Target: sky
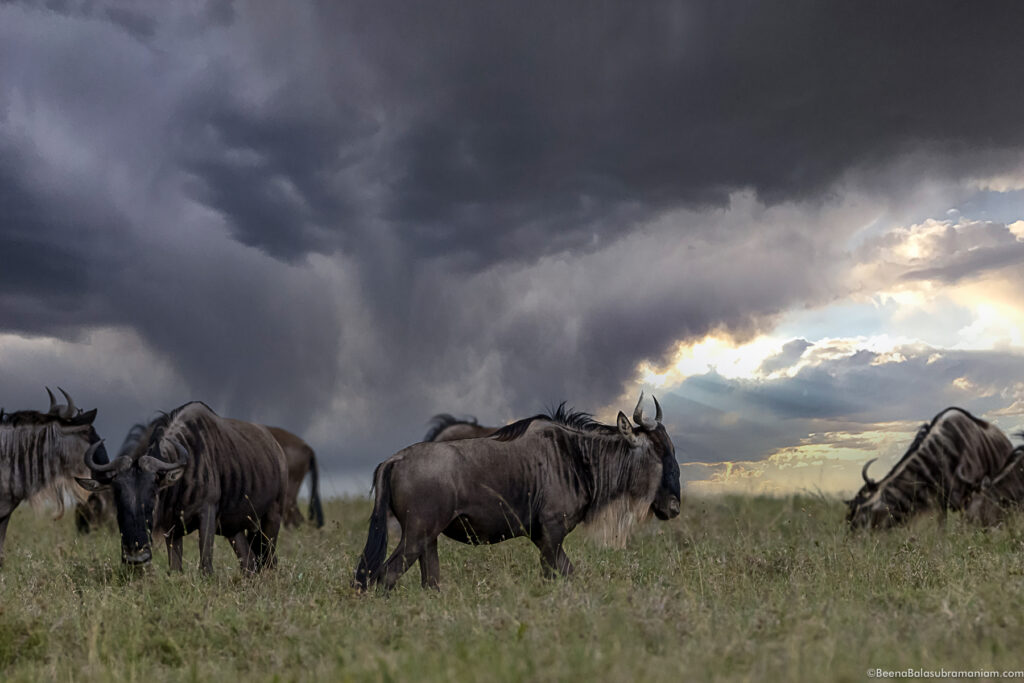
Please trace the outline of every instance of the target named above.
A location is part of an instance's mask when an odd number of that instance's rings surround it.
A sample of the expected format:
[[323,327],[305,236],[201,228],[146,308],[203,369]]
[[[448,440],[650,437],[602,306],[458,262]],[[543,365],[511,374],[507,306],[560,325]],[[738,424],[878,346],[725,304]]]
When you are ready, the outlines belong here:
[[1013,2],[790,2],[783,14],[770,2],[591,3],[587,2],[162,3],[0,2],[0,404],[9,410],[47,407],[44,386],[63,386],[82,408],[98,408],[97,430],[117,444],[133,423],[197,398],[227,416],[283,426],[301,435],[318,451],[327,494],[367,493],[372,466],[422,436],[435,412],[475,415],[485,424],[503,424],[565,401],[610,422],[620,408],[630,415],[641,390],[659,397],[689,492],[850,492],[869,457],[878,476],[902,454],[918,425],[949,405],[962,406],[1012,432],[1024,429],[1024,50],[1024,12]]

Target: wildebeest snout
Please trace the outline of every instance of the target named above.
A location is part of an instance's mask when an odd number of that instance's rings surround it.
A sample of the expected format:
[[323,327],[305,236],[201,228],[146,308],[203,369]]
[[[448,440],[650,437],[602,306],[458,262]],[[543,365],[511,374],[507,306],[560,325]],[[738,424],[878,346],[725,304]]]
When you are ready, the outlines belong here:
[[152,558],[151,549],[147,546],[143,547],[132,550],[123,548],[122,559],[125,564],[136,565],[146,564],[150,562]]

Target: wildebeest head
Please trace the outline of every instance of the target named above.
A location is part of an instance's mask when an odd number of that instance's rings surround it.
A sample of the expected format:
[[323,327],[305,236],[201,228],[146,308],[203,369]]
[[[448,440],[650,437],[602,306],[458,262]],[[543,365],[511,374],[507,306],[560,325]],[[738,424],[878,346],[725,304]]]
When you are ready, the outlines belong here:
[[[97,414],[95,409],[85,412],[77,408],[73,400],[64,390],[60,389],[66,398],[67,404],[58,404],[51,391],[46,388],[51,404],[46,412],[27,410],[6,413],[0,409],[0,439],[5,445],[4,452],[19,454],[21,466],[15,467],[0,478],[5,486],[14,486],[28,496],[40,491],[49,485],[64,486],[60,482],[65,475],[85,473],[81,455],[92,445],[99,444],[100,440],[92,424]],[[101,445],[94,449],[100,459],[106,460],[106,454]],[[64,497],[57,494],[55,501],[59,510],[63,510]],[[81,498],[81,491],[68,489],[68,493]],[[59,475],[60,481],[53,479]]]
[[178,453],[179,462],[168,462],[160,457],[160,439],[155,436],[146,446],[142,446],[133,454],[120,456],[110,463],[103,464],[96,461],[91,450],[86,455],[86,462],[93,475],[92,479],[78,479],[79,484],[91,491],[112,488],[116,508],[122,548],[122,561],[127,564],[138,565],[148,563],[152,557],[151,545],[154,513],[158,491],[177,482],[183,473],[187,463],[188,451],[177,442],[172,442]]
[[847,521],[853,529],[869,527],[874,528],[883,528],[893,525],[894,519],[879,493],[879,483],[868,476],[868,468],[877,458],[872,458],[862,467],[862,477],[865,483],[853,498],[845,502],[848,506]]
[[652,420],[644,417],[641,405],[643,398],[642,393],[633,414],[634,426],[623,412],[618,413],[616,425],[621,435],[635,452],[634,458],[655,458],[661,466],[653,470],[662,472],[651,504],[651,511],[661,520],[671,519],[679,515],[681,494],[680,471],[675,455],[674,446],[662,422],[662,409],[655,397],[656,417]]

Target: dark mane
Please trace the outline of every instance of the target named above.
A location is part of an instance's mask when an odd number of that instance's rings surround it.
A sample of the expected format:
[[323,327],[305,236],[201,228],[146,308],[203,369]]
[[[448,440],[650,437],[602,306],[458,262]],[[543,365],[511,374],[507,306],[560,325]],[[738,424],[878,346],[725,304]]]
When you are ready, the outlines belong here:
[[162,412],[149,423],[149,438],[146,444],[147,448],[159,443],[163,436],[165,429],[169,426],[179,414],[191,405],[198,404],[202,406],[212,414],[217,415],[208,405],[201,401],[190,401],[166,413]]
[[22,410],[0,415],[0,425],[6,425],[14,427],[32,425],[41,425],[61,419],[53,415],[32,410]]
[[564,426],[577,431],[609,433],[617,432],[616,428],[605,425],[595,420],[591,414],[581,411],[574,411],[566,406],[567,401],[563,401],[553,410],[546,414],[543,413],[519,420],[498,430],[489,437],[501,441],[512,441],[522,436],[534,421],[543,420]]
[[469,416],[463,419],[457,418],[450,414],[442,413],[432,417],[428,423],[429,429],[422,441],[427,442],[434,441],[440,433],[449,427],[458,424],[463,424],[475,426],[478,424],[476,417]]
[[949,412],[955,410],[965,415],[980,427],[987,428],[990,424],[982,419],[978,418],[966,410],[955,406],[951,406],[941,411],[929,422],[922,424],[910,446],[893,468],[894,469],[914,454],[921,445],[939,419]]

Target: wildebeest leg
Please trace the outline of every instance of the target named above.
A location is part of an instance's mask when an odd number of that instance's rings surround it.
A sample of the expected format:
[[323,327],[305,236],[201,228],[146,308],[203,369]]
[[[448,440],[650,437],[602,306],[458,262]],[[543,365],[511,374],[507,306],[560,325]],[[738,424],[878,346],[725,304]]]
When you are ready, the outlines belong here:
[[300,527],[305,521],[297,504],[293,499],[289,504],[285,515],[284,524],[290,528]]
[[182,562],[183,554],[182,550],[183,542],[183,538],[181,534],[176,532],[171,532],[166,538],[166,542],[168,554],[169,569],[172,571],[182,571]]
[[276,506],[272,506],[270,510],[264,515],[261,521],[261,527],[258,532],[258,541],[257,570],[265,568],[275,568],[277,563],[276,542],[282,522],[282,517]]
[[425,541],[420,533],[414,536],[403,529],[403,535],[394,551],[383,566],[383,583],[386,590],[392,589],[399,579],[423,553]]
[[13,509],[0,516],[0,567],[2,567],[4,562],[4,546],[7,527]]
[[419,557],[419,561],[421,573],[421,585],[425,588],[430,588],[439,589],[439,580],[440,576],[439,567],[439,560],[437,546],[437,538],[425,543],[423,551]]
[[212,558],[213,544],[215,534],[216,510],[214,505],[210,504],[205,504],[200,513],[199,534],[200,556],[200,570],[205,573],[212,574],[213,570]]
[[256,570],[254,558],[254,554],[251,549],[249,539],[244,531],[241,531],[229,539],[232,547],[236,554],[240,563],[240,567],[243,572],[255,572]]
[[566,577],[572,574],[574,569],[562,546],[564,535],[554,534],[547,530],[542,530],[538,537],[533,540],[541,552],[541,565],[542,575],[546,578],[554,578],[558,575]]

